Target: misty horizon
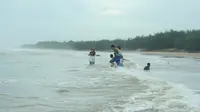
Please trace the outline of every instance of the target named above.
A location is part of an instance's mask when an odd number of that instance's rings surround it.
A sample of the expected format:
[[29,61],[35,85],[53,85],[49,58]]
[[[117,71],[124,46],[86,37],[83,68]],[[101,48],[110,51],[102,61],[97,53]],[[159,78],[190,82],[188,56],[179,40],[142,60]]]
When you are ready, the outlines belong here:
[[111,40],[119,38],[123,39],[127,39],[130,37],[152,34],[156,32],[161,32],[172,29],[177,30],[187,30],[200,29],[200,27],[198,24],[200,21],[200,16],[198,15],[200,11],[199,7],[200,1],[196,0],[187,0],[183,1],[179,0],[174,1],[170,0],[151,0],[147,1],[143,0],[139,1],[131,0],[84,0],[80,1],[76,0],[61,0],[57,1],[53,0],[36,0],[32,1],[20,0],[7,0],[0,2],[0,11],[1,15],[0,22],[0,36],[1,40],[0,47],[5,46],[19,46],[23,44],[33,44],[39,41],[67,41],[71,40],[75,41],[98,40],[106,39]]

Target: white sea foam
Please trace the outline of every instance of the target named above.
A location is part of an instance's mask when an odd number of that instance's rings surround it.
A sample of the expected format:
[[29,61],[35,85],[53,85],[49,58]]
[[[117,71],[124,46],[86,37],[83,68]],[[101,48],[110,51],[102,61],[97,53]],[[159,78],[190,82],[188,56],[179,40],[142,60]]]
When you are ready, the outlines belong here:
[[[126,102],[126,103],[115,106],[112,109],[112,111],[121,112],[121,111],[126,112],[156,112],[154,111],[163,112],[200,112],[200,96],[196,94],[190,89],[183,85],[170,82],[154,77],[150,76],[146,76],[150,74],[138,70],[134,70],[130,71],[123,69],[121,69],[116,71],[121,72],[128,74],[126,75],[131,75],[135,78],[139,79],[141,84],[147,86],[147,89],[138,93],[133,93]],[[120,110],[116,107],[121,107]]]

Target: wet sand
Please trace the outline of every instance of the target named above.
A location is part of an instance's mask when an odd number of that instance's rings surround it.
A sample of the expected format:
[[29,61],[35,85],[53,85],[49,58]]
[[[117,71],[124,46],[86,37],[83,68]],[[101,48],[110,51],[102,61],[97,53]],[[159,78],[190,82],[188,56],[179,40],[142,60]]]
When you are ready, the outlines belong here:
[[160,55],[166,57],[170,57],[185,58],[193,58],[200,59],[200,53],[194,53],[180,52],[142,52],[142,54],[147,55]]

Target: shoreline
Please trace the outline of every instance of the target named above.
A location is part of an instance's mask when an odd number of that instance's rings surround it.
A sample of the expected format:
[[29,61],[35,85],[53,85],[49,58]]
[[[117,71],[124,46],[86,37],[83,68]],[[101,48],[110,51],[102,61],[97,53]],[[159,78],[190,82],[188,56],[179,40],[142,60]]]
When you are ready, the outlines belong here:
[[[146,51],[130,50],[123,50],[124,53],[132,53],[130,52],[135,53],[140,53],[144,55],[157,55],[165,57],[169,57],[182,58],[191,58],[200,59],[200,52],[196,52],[192,53],[181,51],[172,51],[174,52],[166,51]],[[34,49],[49,50],[67,50],[82,51],[90,51],[88,50],[83,50],[67,49],[60,49],[44,48],[30,48],[20,47],[23,49]],[[112,52],[112,50],[96,50],[99,52]]]
[[167,52],[153,51],[142,51],[141,53],[144,55],[159,55],[164,57],[168,57],[183,58],[191,58],[200,59],[200,53],[195,53],[181,52]]

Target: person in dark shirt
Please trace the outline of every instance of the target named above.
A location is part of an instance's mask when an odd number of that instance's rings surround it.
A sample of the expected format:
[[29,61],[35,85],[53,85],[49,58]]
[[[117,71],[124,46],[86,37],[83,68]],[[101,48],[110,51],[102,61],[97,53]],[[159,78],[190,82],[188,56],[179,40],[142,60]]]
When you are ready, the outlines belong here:
[[[116,62],[109,62],[111,63],[111,67],[116,67],[118,66],[114,63]],[[110,58],[113,59],[114,57],[114,55],[112,54],[110,54]]]
[[149,71],[150,69],[150,63],[147,63],[147,66],[145,67],[144,68],[145,71]]

